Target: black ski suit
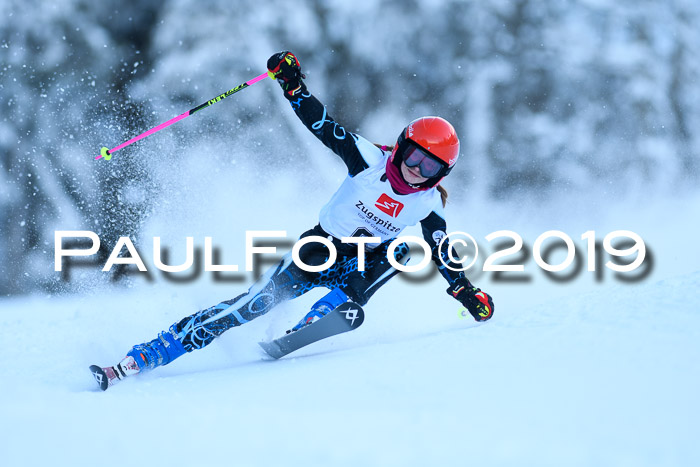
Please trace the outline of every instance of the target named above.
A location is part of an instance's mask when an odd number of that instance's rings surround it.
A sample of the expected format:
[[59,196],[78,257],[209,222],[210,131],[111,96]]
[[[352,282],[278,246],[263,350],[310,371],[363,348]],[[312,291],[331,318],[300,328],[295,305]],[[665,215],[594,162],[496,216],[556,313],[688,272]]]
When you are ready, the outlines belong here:
[[[281,302],[295,298],[316,287],[339,288],[353,301],[364,306],[373,294],[399,271],[391,266],[387,258],[387,247],[393,238],[387,238],[378,246],[365,252],[365,271],[358,271],[357,245],[344,243],[323,229],[321,223],[303,234],[301,238],[313,235],[327,238],[333,242],[338,254],[333,266],[323,272],[306,272],[293,262],[290,253],[258,279],[247,292],[187,317],[172,326],[170,331],[176,334],[188,352],[205,346],[228,329],[243,324],[264,314]],[[293,96],[284,95],[289,99],[296,114],[308,129],[322,142],[342,159],[347,166],[349,178],[358,176],[370,167],[367,151],[378,151],[373,157],[389,157],[381,149],[374,147],[369,150],[367,141],[359,136],[348,132],[328,115],[323,105],[311,93],[303,92]],[[420,220],[424,238],[432,249],[432,258],[441,273],[451,284],[464,274],[447,269],[440,259],[436,243],[446,231],[446,224],[442,215],[441,207]],[[308,243],[299,250],[299,258],[307,265],[323,265],[329,257],[328,249],[320,243]],[[395,260],[404,265],[409,259],[408,246],[403,242],[394,252]],[[351,237],[367,235],[366,229],[357,229]],[[385,222],[379,227],[385,233],[392,228],[390,223]],[[391,196],[401,197],[395,193]]]

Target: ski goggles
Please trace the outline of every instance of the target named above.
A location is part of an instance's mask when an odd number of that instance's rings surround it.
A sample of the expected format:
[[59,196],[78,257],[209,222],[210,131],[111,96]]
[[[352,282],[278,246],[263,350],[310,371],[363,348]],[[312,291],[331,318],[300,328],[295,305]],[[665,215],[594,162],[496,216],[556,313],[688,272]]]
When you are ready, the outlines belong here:
[[403,160],[407,167],[412,168],[417,166],[419,167],[421,176],[427,178],[432,178],[437,176],[446,168],[444,164],[429,154],[411,143],[405,150]]

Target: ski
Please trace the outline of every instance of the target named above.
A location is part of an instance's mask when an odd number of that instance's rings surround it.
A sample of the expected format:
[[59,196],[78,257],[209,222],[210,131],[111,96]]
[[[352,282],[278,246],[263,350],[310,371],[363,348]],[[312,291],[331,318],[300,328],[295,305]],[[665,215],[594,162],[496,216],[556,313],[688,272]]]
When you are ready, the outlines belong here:
[[113,367],[100,367],[96,365],[91,365],[89,368],[95,380],[102,391],[104,391],[110,386],[111,386],[120,379],[117,375],[117,370]]
[[139,373],[140,370],[133,357],[127,355],[118,365],[106,367],[101,367],[97,365],[91,365],[89,368],[95,380],[102,391],[104,391],[115,384],[128,376]]
[[347,302],[342,304],[317,321],[288,334],[269,342],[259,342],[260,346],[273,358],[278,359],[310,344],[332,336],[353,330],[359,327],[364,322],[364,312],[360,305],[352,302]]

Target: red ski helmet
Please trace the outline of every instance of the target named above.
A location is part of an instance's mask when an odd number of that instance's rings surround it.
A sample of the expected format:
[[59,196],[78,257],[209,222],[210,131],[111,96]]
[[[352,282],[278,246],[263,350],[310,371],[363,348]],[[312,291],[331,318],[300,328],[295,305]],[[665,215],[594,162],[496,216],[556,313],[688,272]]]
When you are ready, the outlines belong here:
[[[394,188],[401,194],[406,194],[430,189],[438,185],[441,181],[452,169],[456,163],[459,156],[459,141],[455,129],[449,122],[442,118],[433,116],[427,116],[412,121],[400,134],[391,155],[387,161],[386,171],[387,177]],[[410,159],[416,165],[420,164],[421,174],[429,179],[417,185],[413,185],[405,181],[400,169],[401,163]]]

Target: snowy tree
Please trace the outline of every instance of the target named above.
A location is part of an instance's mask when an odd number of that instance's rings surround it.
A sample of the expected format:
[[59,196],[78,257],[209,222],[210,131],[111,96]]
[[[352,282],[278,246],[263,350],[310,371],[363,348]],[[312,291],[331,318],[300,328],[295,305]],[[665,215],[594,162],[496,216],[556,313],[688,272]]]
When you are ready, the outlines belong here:
[[199,190],[207,181],[193,178],[181,161],[195,158],[211,170],[231,170],[231,163],[242,158],[265,167],[270,176],[304,170],[324,171],[331,161],[281,101],[275,86],[260,86],[197,117],[119,152],[109,164],[93,161],[100,147],[118,144],[262,72],[269,54],[286,48],[300,56],[310,89],[346,127],[378,142],[392,144],[407,122],[422,115],[439,114],[454,123],[462,139],[463,157],[447,184],[457,203],[475,193],[486,193],[498,202],[582,195],[592,190],[610,194],[670,191],[697,184],[700,142],[694,129],[700,124],[698,102],[700,70],[698,19],[700,8],[695,2],[572,0],[535,1],[379,0],[365,2],[323,1],[297,2],[243,0],[239,2],[178,0],[137,2],[62,0],[52,2],[11,0],[1,4],[0,43],[0,271],[0,295],[36,289],[60,290],[66,286],[51,268],[54,230],[82,228],[93,230],[103,239],[102,260],[118,236],[137,237],[151,212],[167,201],[172,185],[162,181],[178,179],[178,190]]

